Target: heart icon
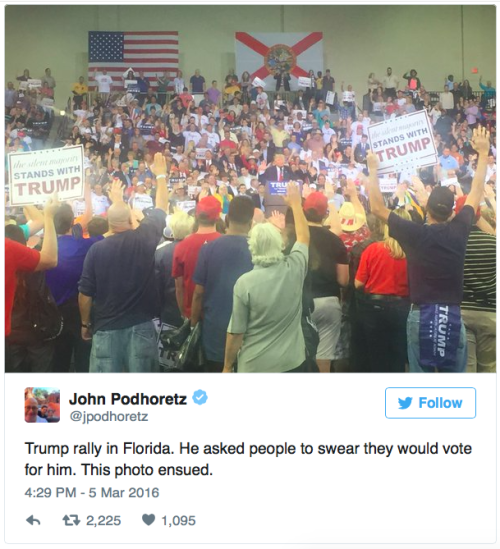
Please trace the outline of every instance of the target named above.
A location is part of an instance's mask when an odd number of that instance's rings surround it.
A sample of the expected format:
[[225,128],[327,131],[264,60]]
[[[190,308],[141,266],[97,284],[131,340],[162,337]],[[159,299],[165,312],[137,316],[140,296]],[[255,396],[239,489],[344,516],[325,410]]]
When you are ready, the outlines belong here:
[[149,526],[150,525],[155,521],[155,515],[153,514],[147,515],[149,514],[143,514],[142,519],[145,524]]

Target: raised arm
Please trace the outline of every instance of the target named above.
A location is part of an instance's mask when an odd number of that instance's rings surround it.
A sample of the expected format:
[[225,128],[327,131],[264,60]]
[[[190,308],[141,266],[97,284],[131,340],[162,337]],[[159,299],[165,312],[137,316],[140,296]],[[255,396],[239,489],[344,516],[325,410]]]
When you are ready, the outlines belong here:
[[359,199],[355,183],[351,180],[347,180],[347,186],[346,184],[345,194],[350,197],[351,202],[353,205],[354,209],[357,214],[366,215],[364,208]]
[[27,225],[30,237],[35,234],[41,230],[44,226],[45,220],[43,212],[38,209],[33,205],[29,205],[24,207],[24,213],[29,222],[28,221]]
[[308,224],[303,211],[301,197],[298,185],[293,182],[289,182],[287,186],[287,195],[285,199],[286,203],[293,211],[297,241],[304,244],[309,245],[310,237],[310,233]]
[[58,244],[56,232],[54,224],[54,216],[60,205],[56,198],[47,201],[44,211],[45,222],[44,229],[44,235],[42,247],[40,254],[40,260],[35,270],[38,271],[47,270],[56,267],[58,262]]
[[379,181],[377,173],[378,165],[378,156],[372,152],[367,153],[367,163],[369,171],[368,184],[368,190],[371,212],[377,217],[387,223],[390,214],[390,210],[386,206],[381,192],[379,186]]
[[475,212],[483,198],[487,167],[487,162],[490,145],[490,133],[484,128],[482,127],[478,129],[474,129],[472,140],[472,145],[478,154],[477,168],[473,179],[470,192],[466,200],[465,205],[471,205]]
[[166,160],[162,153],[156,153],[154,157],[154,163],[152,167],[152,170],[156,178],[157,184],[156,203],[156,207],[168,213],[169,203],[169,193],[167,185],[167,177]]
[[93,214],[92,201],[91,195],[90,176],[85,176],[84,190],[85,210],[81,220],[81,224],[84,231],[87,229],[88,224],[92,218]]

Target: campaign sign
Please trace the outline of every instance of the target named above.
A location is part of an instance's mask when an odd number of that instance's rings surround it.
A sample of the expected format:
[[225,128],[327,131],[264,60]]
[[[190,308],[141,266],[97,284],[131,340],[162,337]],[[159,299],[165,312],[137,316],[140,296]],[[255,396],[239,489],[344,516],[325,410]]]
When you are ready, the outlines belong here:
[[413,113],[371,125],[367,129],[370,146],[373,152],[378,156],[379,162],[378,175],[387,174],[398,172],[410,167],[417,168],[433,165],[437,163],[437,153],[434,141],[432,128],[426,111],[418,111]]
[[286,196],[287,192],[287,182],[268,182],[269,194],[273,196]]
[[28,79],[27,84],[28,82],[28,87],[31,89],[36,88],[40,88],[42,87],[42,83],[41,79]]
[[312,81],[313,79],[310,77],[299,77],[298,80],[298,86],[308,88],[306,87],[311,87]]
[[379,179],[379,183],[380,191],[383,193],[393,193],[396,191],[398,182],[397,178],[393,177],[391,178],[381,178]]
[[82,198],[84,193],[83,145],[18,153],[18,152],[8,154],[10,199],[13,206],[20,206],[43,203],[56,192],[60,201],[67,201]]
[[205,148],[197,148],[196,151],[196,159],[200,159],[204,160],[206,155],[206,152],[210,150],[211,149]]
[[196,208],[196,201],[194,200],[190,200],[188,201],[180,201],[176,202],[175,207],[187,213]]
[[335,92],[331,91],[328,91],[326,97],[325,102],[330,105],[334,105],[335,101]]
[[266,86],[266,82],[261,79],[257,77],[255,77],[252,83],[252,86],[255,87],[260,87],[265,88]]
[[453,185],[457,186],[458,185],[458,181],[457,177],[453,177],[441,181],[441,186],[450,187],[448,186]]
[[342,98],[343,102],[348,102],[350,103],[354,101],[355,99],[354,92],[350,91],[344,91],[342,94]]

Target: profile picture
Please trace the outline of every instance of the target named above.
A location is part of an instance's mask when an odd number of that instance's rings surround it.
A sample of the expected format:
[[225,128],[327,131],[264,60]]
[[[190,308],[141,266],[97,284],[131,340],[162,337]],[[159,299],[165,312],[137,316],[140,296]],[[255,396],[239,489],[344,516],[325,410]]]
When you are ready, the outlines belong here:
[[46,387],[27,387],[24,393],[24,405],[25,421],[28,423],[56,423],[60,421],[60,391],[58,388]]

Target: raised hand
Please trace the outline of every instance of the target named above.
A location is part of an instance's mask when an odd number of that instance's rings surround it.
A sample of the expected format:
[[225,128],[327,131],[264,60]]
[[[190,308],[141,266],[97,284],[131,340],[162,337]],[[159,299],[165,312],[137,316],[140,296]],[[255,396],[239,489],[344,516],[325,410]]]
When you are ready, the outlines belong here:
[[309,198],[308,197],[312,192],[311,188],[310,188],[309,184],[305,183],[304,182],[302,189],[302,197],[305,199]]
[[481,155],[487,155],[489,151],[490,145],[490,133],[484,127],[480,127],[473,130],[473,136],[471,142],[474,149]]
[[284,230],[285,226],[285,215],[282,213],[278,211],[274,210],[269,218],[268,221],[281,231]]
[[118,178],[114,178],[111,184],[109,192],[109,197],[112,203],[114,204],[118,202],[123,202],[123,198],[122,181]]
[[356,186],[353,180],[349,179],[348,178],[345,189],[344,194],[349,197],[356,196],[357,193]]
[[367,153],[367,165],[370,172],[376,172],[378,169],[379,163],[378,158],[376,154],[371,151]]
[[161,175],[166,176],[167,172],[166,167],[166,160],[162,153],[159,152],[155,154],[154,159],[154,163],[151,169],[154,175],[157,176]]
[[[289,207],[301,207],[302,202],[301,201],[301,197],[299,187],[295,182],[290,181],[287,186],[287,194],[285,198],[285,201]],[[302,186],[305,187],[306,185]]]
[[334,185],[330,182],[329,181],[325,181],[325,194],[329,200],[334,198],[335,194],[335,189]]
[[45,204],[44,209],[44,211],[45,217],[52,218],[53,218],[55,214],[58,210],[61,205],[62,204],[58,201],[57,194],[54,194],[49,198]]

